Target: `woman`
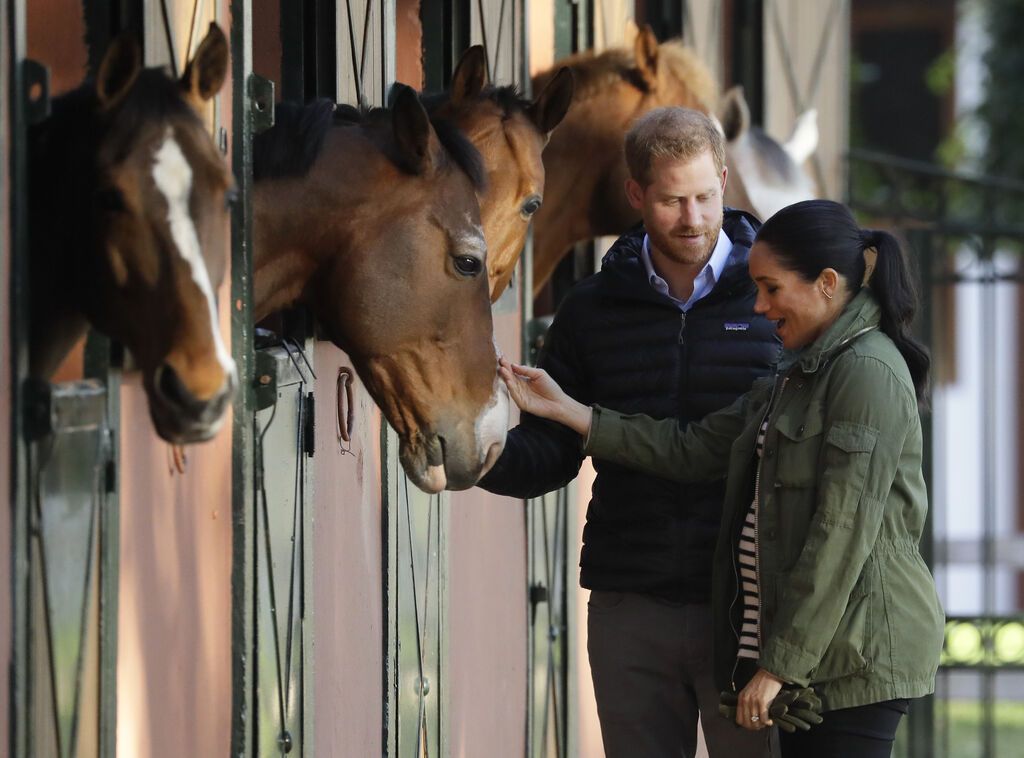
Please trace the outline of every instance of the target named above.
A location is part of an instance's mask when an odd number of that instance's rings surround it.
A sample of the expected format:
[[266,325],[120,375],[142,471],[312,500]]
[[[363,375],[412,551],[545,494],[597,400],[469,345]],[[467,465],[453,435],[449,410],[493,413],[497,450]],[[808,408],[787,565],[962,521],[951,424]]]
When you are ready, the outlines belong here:
[[723,517],[714,560],[715,672],[720,687],[739,692],[736,723],[750,730],[772,726],[768,708],[784,684],[814,688],[823,703],[823,723],[807,731],[780,735],[784,756],[890,756],[895,730],[911,699],[932,693],[943,635],[943,616],[932,578],[918,550],[927,508],[919,407],[927,392],[928,353],[909,333],[917,299],[898,242],[886,232],[861,230],[846,207],[829,201],[808,201],[785,208],[764,224],[751,251],[748,269],[758,288],[756,311],[775,321],[787,355],[774,380],[764,380],[729,407],[684,430],[675,422],[587,407],[569,397],[542,371],[503,362],[500,370],[517,404],[525,411],[559,421],[584,436],[586,453],[679,481],[727,478]]

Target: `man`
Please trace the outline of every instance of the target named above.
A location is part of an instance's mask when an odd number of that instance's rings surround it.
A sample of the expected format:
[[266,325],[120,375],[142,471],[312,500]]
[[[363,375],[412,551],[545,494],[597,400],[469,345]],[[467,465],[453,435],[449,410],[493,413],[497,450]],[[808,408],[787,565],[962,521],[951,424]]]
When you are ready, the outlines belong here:
[[[709,117],[685,108],[660,108],[640,118],[626,137],[625,150],[631,176],[625,187],[630,204],[640,212],[644,222],[620,238],[605,257],[600,272],[576,285],[564,300],[549,331],[539,364],[571,395],[582,402],[689,423],[729,404],[774,367],[779,350],[773,324],[753,314],[756,291],[745,265],[758,222],[744,212],[722,209],[726,175],[723,138]],[[594,460],[597,473],[583,537],[580,584],[592,591],[588,608],[588,649],[605,751],[608,756],[694,756],[699,712],[711,757],[740,758],[766,755],[766,735],[742,730],[716,714],[720,695],[712,683],[710,576],[724,490],[723,484],[681,485]],[[569,429],[526,415],[510,434],[502,456],[480,485],[489,491],[519,497],[533,497],[563,486],[577,475],[582,459],[579,440]]]

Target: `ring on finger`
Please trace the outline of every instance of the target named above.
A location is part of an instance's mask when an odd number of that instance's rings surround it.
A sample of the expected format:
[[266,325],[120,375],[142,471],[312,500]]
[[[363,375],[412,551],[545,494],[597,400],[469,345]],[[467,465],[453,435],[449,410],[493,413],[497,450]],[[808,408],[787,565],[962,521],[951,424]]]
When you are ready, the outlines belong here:
[[751,722],[759,722],[760,720],[760,716],[756,714],[755,714],[750,717]]

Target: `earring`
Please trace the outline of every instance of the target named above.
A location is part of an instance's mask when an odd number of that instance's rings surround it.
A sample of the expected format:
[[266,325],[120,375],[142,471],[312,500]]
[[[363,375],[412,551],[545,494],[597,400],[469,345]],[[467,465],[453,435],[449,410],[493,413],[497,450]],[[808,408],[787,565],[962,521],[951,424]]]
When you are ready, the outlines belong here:
[[821,290],[823,294],[827,299],[831,300],[833,299],[833,295],[828,292],[823,286]]

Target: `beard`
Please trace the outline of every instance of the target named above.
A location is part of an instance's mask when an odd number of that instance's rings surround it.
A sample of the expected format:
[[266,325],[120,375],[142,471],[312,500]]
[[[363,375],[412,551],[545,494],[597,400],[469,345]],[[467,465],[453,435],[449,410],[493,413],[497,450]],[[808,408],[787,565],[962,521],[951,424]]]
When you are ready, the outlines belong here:
[[[646,229],[653,247],[664,256],[675,263],[686,265],[703,265],[709,260],[718,240],[722,224],[720,219],[717,223],[699,227],[678,227],[671,230],[666,236],[657,230]],[[677,235],[698,235],[687,240]]]

